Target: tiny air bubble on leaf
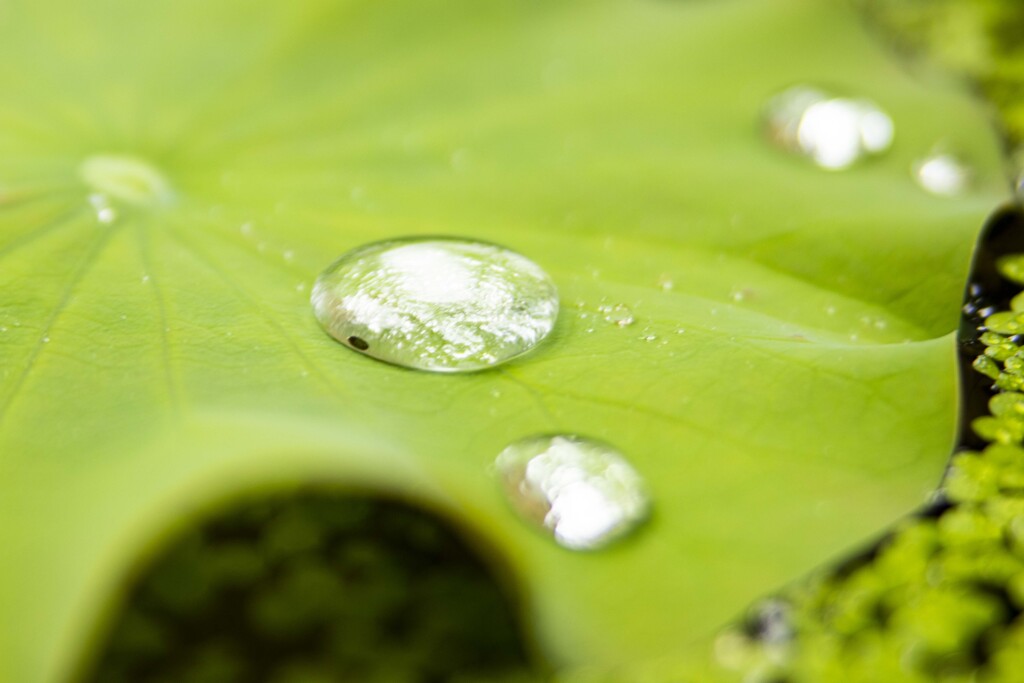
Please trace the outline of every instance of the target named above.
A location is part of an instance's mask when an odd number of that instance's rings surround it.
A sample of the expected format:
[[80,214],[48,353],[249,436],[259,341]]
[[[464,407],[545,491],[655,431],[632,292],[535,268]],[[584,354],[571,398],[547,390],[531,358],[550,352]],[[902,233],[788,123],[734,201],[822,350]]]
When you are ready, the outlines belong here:
[[411,238],[372,243],[345,254],[322,273],[312,288],[311,301],[317,320],[332,337],[363,354],[399,366],[437,372],[462,372],[484,369],[510,360],[534,349],[553,329],[559,309],[557,289],[550,278],[539,266],[520,254],[493,244],[454,238]]
[[642,478],[621,453],[605,443],[573,435],[544,435],[525,438],[506,447],[496,458],[496,469],[509,502],[523,518],[550,533],[558,544],[572,550],[595,550],[631,532],[648,516],[651,502]]

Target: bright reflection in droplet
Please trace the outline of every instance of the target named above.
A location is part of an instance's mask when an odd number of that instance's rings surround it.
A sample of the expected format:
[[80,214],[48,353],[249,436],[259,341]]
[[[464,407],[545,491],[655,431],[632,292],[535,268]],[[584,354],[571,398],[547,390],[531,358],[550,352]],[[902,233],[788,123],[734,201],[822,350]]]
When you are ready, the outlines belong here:
[[969,168],[959,159],[954,155],[946,153],[936,153],[921,160],[914,165],[914,177],[920,187],[933,194],[941,196],[957,196],[966,190],[970,183],[971,175]]
[[490,367],[524,354],[535,347],[552,331],[559,309],[557,290],[548,275],[531,260],[498,245],[453,238],[413,238],[372,243],[344,255],[324,271],[313,287],[311,300],[317,319],[331,336],[365,355],[406,367],[439,372],[470,371]]
[[764,118],[768,136],[776,144],[783,148],[810,158],[820,167],[831,170],[845,169],[865,156],[884,153],[891,145],[894,134],[894,126],[890,117],[871,101],[863,99],[851,99],[834,97],[820,90],[804,86],[795,86],[772,98],[765,110]]
[[509,445],[497,456],[496,465],[508,499],[523,517],[551,533],[558,544],[573,550],[589,550],[599,548],[636,528],[649,515],[650,501],[643,480],[621,453],[605,443],[570,435],[547,435],[527,438]]

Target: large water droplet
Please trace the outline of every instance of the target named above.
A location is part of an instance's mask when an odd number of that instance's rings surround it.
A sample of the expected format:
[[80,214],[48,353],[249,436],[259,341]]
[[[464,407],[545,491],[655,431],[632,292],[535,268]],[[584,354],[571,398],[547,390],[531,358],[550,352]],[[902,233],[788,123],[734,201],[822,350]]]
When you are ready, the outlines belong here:
[[561,546],[576,550],[596,549],[631,531],[646,518],[650,507],[650,500],[641,477],[623,455],[610,446],[601,442],[570,435],[546,435],[526,438],[509,445],[497,457],[496,463],[507,497],[523,517],[551,533]]
[[538,345],[552,331],[559,309],[557,290],[549,276],[536,264],[511,250],[492,244],[454,238],[413,238],[372,243],[345,254],[326,269],[313,286],[311,300],[317,319],[332,337],[365,354],[399,366],[439,372],[472,371],[494,366],[526,353]]
[[888,149],[892,143],[894,128],[891,118],[870,100],[836,97],[817,89],[805,86],[795,86],[773,97],[765,108],[764,117],[768,136],[776,144],[787,150],[808,157],[820,167],[831,170],[845,169],[865,156],[880,154]]

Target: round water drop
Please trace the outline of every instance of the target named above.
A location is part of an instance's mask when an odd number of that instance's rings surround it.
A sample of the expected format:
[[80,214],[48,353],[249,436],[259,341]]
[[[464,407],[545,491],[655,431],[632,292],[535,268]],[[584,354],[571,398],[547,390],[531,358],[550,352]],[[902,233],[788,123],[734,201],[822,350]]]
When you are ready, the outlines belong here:
[[544,435],[523,439],[508,446],[497,457],[496,464],[506,495],[519,514],[552,535],[559,545],[574,550],[590,550],[600,548],[635,529],[649,515],[650,501],[643,480],[621,453],[605,443],[571,435]]
[[971,179],[970,169],[957,157],[948,153],[934,153],[915,163],[913,169],[914,178],[919,186],[931,194],[950,197],[962,194],[969,186]]
[[795,86],[773,97],[766,106],[763,116],[766,132],[770,140],[782,148],[809,158],[821,168],[832,170],[845,169],[864,157],[884,153],[891,145],[895,131],[892,119],[871,100],[835,97],[823,91],[806,86]]
[[436,372],[463,372],[488,368],[518,357],[536,347],[553,329],[559,309],[558,293],[551,279],[535,262],[498,245],[462,239],[433,237],[392,240],[369,244],[343,255],[323,272],[312,289],[311,300],[317,320],[331,336],[363,354],[400,366]]

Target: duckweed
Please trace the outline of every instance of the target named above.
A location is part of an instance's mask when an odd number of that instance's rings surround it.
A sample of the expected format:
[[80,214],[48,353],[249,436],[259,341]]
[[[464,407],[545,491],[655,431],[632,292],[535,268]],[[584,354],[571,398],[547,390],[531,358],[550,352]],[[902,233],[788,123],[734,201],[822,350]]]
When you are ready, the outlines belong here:
[[[1024,291],[1013,298],[1009,309],[989,314],[975,336],[983,347],[973,360],[972,369],[991,380],[988,413],[970,422],[970,431],[988,445],[955,453],[936,501],[917,516],[903,522],[874,547],[836,569],[821,571],[772,600],[786,604],[791,638],[783,644],[765,637],[755,606],[742,624],[722,633],[731,657],[717,659],[726,679],[809,683],[827,680],[913,682],[940,680],[994,683],[1016,680],[1024,666],[1024,429],[1024,353],[1014,336],[1024,331]],[[997,260],[997,271],[1010,282],[1024,285],[1024,254],[1014,254]]]

